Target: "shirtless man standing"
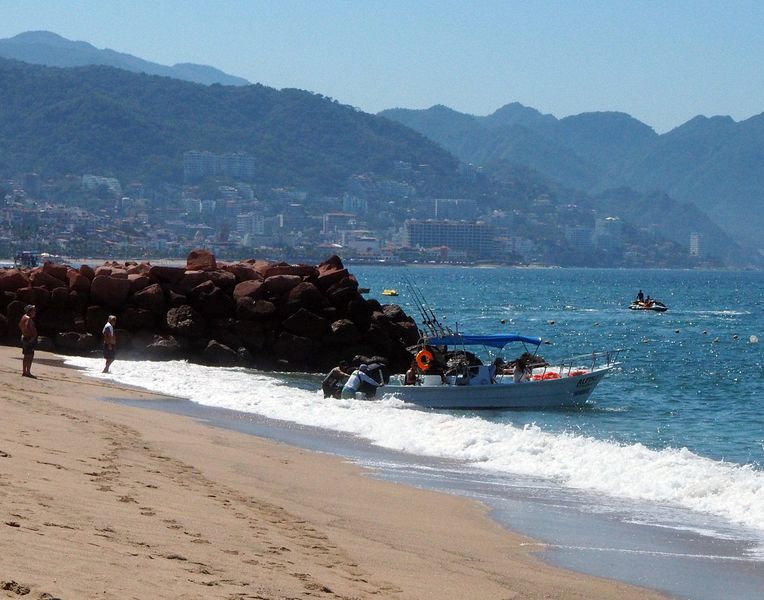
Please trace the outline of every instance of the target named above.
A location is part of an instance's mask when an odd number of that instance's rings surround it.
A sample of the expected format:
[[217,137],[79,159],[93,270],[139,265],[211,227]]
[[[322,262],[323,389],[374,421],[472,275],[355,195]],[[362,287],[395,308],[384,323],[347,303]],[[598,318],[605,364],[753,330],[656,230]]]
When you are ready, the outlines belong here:
[[25,307],[24,314],[21,318],[18,325],[21,332],[21,343],[23,356],[22,365],[22,376],[37,379],[31,372],[31,368],[38,339],[37,329],[34,319],[36,315],[36,306],[30,304]]

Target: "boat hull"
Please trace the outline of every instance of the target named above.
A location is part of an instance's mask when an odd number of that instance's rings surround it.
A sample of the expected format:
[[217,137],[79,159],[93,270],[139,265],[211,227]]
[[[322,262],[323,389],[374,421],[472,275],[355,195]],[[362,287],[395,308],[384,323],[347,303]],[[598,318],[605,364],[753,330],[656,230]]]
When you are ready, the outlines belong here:
[[608,366],[578,376],[567,376],[557,379],[513,383],[509,377],[495,384],[473,385],[455,385],[451,384],[435,385],[407,386],[392,384],[383,388],[384,394],[423,407],[438,409],[485,410],[508,409],[541,409],[577,407],[585,404],[596,387],[612,366]]

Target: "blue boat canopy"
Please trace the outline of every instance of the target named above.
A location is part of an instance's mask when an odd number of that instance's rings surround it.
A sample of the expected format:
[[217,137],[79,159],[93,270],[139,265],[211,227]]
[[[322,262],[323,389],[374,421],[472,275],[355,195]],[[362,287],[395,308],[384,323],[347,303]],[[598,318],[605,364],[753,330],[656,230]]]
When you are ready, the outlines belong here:
[[509,334],[496,334],[474,335],[454,334],[436,337],[427,338],[426,343],[435,346],[445,345],[452,346],[457,346],[480,345],[501,348],[512,342],[520,342],[532,344],[538,346],[542,343],[542,338],[522,336],[517,334],[507,333]]

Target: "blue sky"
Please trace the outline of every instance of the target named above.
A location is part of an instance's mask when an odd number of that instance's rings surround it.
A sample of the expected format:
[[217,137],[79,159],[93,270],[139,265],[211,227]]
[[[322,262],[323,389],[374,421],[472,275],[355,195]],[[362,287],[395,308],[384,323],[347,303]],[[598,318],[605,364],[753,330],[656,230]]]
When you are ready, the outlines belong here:
[[435,0],[324,0],[153,0],[0,0],[0,37],[10,37],[23,31],[43,29],[164,64],[191,62],[206,64],[275,88],[294,87],[320,93],[369,112],[395,107],[424,108],[440,103],[465,113],[485,115],[514,100],[558,117],[584,112],[612,110],[626,112],[663,133],[697,115],[729,115],[739,121],[764,111],[764,1],[738,0],[593,1]]

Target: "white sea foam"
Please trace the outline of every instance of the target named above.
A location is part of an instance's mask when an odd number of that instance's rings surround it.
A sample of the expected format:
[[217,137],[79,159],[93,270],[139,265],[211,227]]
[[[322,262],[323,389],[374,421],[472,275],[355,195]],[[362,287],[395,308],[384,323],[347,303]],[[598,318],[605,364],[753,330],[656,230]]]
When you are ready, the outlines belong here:
[[764,532],[764,473],[753,468],[704,458],[684,449],[652,450],[640,444],[625,445],[570,433],[555,434],[546,432],[533,425],[522,427],[486,421],[478,416],[465,416],[410,409],[396,399],[388,397],[376,402],[324,399],[320,393],[294,388],[276,376],[255,373],[242,369],[211,368],[182,362],[115,362],[109,375],[100,375],[101,359],[66,358],[67,363],[85,368],[89,375],[143,387],[156,392],[184,397],[200,404],[259,414],[267,417],[354,434],[386,448],[422,455],[462,460],[486,470],[545,478],[566,487],[600,493],[620,498],[680,506],[691,510],[720,516],[736,524]]

